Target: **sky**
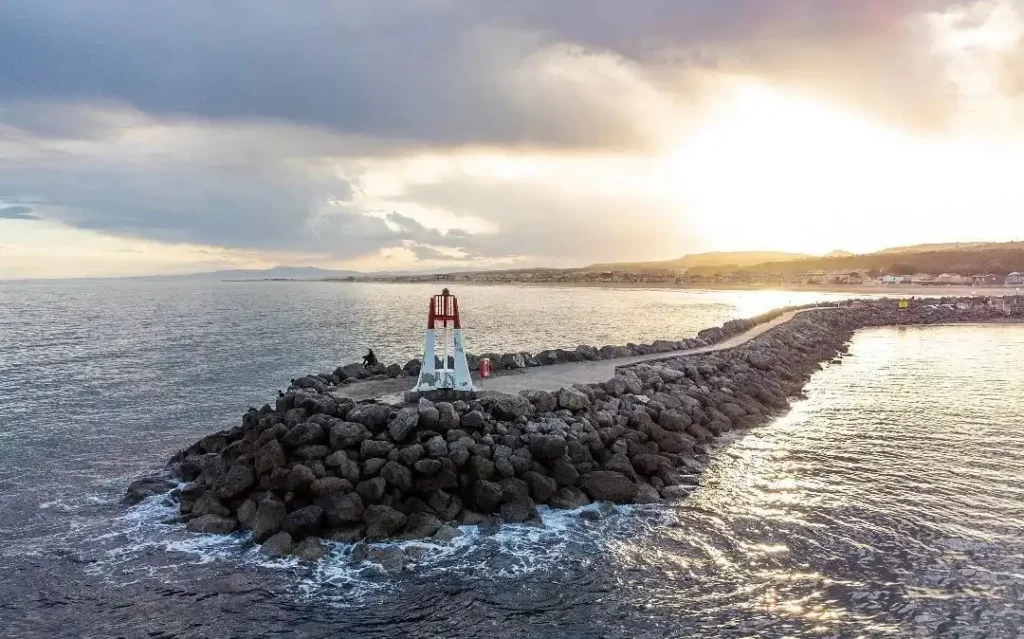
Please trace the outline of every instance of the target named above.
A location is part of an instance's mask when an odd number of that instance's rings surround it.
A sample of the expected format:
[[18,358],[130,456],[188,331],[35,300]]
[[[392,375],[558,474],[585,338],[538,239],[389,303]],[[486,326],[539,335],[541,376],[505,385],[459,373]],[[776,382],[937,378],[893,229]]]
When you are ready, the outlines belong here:
[[270,1],[6,0],[0,4],[0,278],[112,276],[300,265],[372,271],[582,265],[597,262],[669,259],[704,250],[777,250],[821,254],[836,249],[860,252],[924,242],[1024,240],[1024,0],[546,0]]

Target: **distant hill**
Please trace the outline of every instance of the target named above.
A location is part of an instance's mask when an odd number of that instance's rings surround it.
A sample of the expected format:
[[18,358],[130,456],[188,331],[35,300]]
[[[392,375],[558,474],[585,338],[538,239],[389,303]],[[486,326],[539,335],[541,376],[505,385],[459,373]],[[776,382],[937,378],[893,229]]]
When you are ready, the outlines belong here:
[[909,246],[888,248],[877,252],[874,254],[893,254],[916,253],[951,251],[973,251],[989,249],[1024,249],[1024,242],[970,242],[966,243],[946,243],[913,245]]
[[200,280],[221,281],[225,280],[246,281],[253,281],[273,279],[314,280],[330,278],[361,276],[362,272],[356,271],[323,269],[318,267],[304,267],[281,266],[262,270],[254,269],[233,269],[191,274],[148,276],[140,279],[175,280]]
[[[836,257],[825,257],[793,261],[765,262],[738,270],[752,272],[791,274],[815,270],[831,271],[856,270],[874,271],[878,273],[904,274],[926,273],[936,275],[943,273],[955,273],[963,275],[988,274],[1005,275],[1012,271],[1024,272],[1024,242],[1009,242],[1005,243],[981,243],[946,245],[926,245],[859,255]],[[718,269],[704,267],[689,272],[703,275],[713,275]],[[944,247],[937,249],[930,248],[936,246]]]
[[738,252],[714,252],[691,254],[672,260],[647,262],[601,263],[588,266],[583,270],[594,271],[620,271],[673,270],[707,267],[738,269],[760,263],[809,259],[815,257],[810,255],[772,251],[742,251]]

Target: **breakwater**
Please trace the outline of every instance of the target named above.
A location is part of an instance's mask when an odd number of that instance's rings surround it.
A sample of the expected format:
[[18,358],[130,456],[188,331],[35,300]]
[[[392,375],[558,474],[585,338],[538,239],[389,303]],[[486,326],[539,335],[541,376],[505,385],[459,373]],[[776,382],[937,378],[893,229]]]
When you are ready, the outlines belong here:
[[[324,551],[318,537],[341,540],[436,536],[442,539],[457,534],[451,523],[497,527],[502,522],[537,521],[537,504],[569,509],[595,501],[642,503],[685,497],[704,464],[709,442],[726,431],[762,425],[784,410],[818,366],[839,356],[852,332],[864,326],[991,321],[1005,316],[994,309],[974,306],[964,309],[920,303],[898,312],[893,300],[825,310],[811,310],[741,346],[711,354],[679,357],[627,367],[606,383],[563,388],[558,393],[530,392],[515,396],[491,396],[464,402],[396,406],[340,400],[315,388],[290,389],[272,406],[249,410],[239,427],[208,436],[174,458],[171,471],[189,484],[173,493],[192,531],[227,533],[239,528],[250,529],[269,554],[293,552],[313,559]],[[134,499],[160,489],[159,479],[132,486]]]
[[[695,337],[678,340],[656,340],[650,343],[629,343],[625,345],[606,345],[602,346],[580,345],[573,349],[549,349],[533,353],[524,351],[507,353],[488,352],[480,354],[467,353],[467,361],[470,371],[478,371],[481,359],[490,359],[493,371],[507,371],[548,365],[617,359],[642,355],[660,354],[710,346],[744,332],[757,325],[772,321],[787,312],[800,309],[813,308],[816,303],[775,309],[750,318],[741,318],[727,321],[722,326],[703,329]],[[324,372],[307,375],[291,380],[291,390],[302,388],[313,388],[322,392],[334,386],[405,377],[416,378],[422,364],[421,359],[411,359],[403,364],[395,363],[388,364],[378,363],[370,366],[354,363],[338,366],[332,373]],[[437,357],[437,365],[441,365],[441,360]]]

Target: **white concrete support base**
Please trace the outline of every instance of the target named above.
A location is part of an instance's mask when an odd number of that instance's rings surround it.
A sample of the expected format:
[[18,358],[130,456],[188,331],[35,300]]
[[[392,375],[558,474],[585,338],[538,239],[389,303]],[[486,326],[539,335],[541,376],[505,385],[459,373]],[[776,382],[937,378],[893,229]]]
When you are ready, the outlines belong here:
[[[462,331],[461,329],[426,329],[425,334],[425,347],[417,385],[413,388],[413,392],[451,391],[476,392],[471,378],[467,361]],[[437,333],[440,333],[442,347],[440,356],[441,366],[437,365],[438,356],[437,349]],[[451,351],[448,347],[449,331],[451,335]],[[452,367],[448,367],[451,361]]]

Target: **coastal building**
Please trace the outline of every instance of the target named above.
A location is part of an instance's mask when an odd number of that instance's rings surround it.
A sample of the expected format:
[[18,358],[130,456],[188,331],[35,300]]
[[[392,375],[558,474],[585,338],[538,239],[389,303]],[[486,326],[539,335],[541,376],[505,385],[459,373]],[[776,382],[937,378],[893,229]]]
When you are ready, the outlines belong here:
[[919,285],[930,284],[934,282],[935,278],[931,275],[927,273],[918,273],[910,276],[909,279],[910,283]]
[[906,276],[900,275],[884,275],[879,280],[881,284],[891,285],[900,284],[906,283],[907,279]]
[[973,286],[992,286],[1001,284],[1003,278],[993,274],[985,274],[981,275],[975,275],[971,278]]
[[1004,281],[1004,284],[1010,286],[1020,286],[1024,285],[1024,273],[1018,272],[1013,272],[1008,274]]
[[935,283],[947,285],[958,285],[969,284],[970,280],[967,278],[958,274],[943,273],[935,278]]

